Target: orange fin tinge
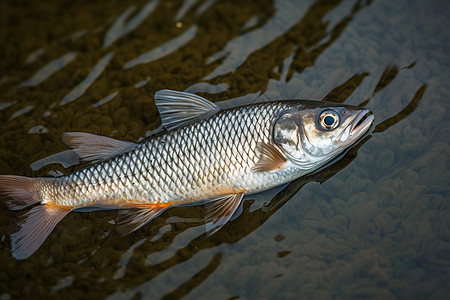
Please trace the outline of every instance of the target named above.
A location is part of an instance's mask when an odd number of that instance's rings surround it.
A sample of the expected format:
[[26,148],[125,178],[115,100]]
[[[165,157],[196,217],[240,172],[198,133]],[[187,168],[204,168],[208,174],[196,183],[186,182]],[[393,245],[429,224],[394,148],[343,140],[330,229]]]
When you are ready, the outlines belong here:
[[[39,248],[59,221],[60,222],[72,209],[49,204],[35,206],[28,210],[22,212],[18,212],[13,222],[13,232],[10,237],[13,257],[17,259],[25,259],[31,255]],[[40,202],[39,193],[36,187],[36,183],[43,179],[37,178],[29,178],[20,176],[0,175],[0,198],[7,206],[10,210],[20,210],[37,203]]]
[[153,204],[142,205],[138,205],[122,208],[124,209],[119,209],[118,222],[118,230],[120,234],[124,236],[137,230],[155,218],[162,214],[165,210],[173,205],[173,202],[166,203],[157,205]]

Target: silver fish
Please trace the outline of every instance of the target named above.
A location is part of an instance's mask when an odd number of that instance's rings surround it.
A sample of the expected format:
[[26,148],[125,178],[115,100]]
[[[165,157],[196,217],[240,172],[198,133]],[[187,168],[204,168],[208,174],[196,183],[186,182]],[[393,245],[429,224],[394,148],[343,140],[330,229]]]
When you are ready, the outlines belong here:
[[162,125],[166,130],[139,143],[129,143],[91,134],[76,132],[63,134],[63,141],[75,151],[82,160],[91,161],[93,165],[68,175],[55,178],[32,178],[9,175],[0,175],[0,187],[3,202],[12,210],[20,210],[32,205],[30,210],[22,211],[16,225],[17,231],[11,234],[12,254],[16,259],[25,259],[38,249],[55,226],[72,210],[86,207],[119,208],[118,228],[121,233],[126,234],[138,229],[172,206],[204,202],[206,207],[206,226],[209,234],[216,232],[229,220],[239,205],[244,195],[260,192],[293,180],[316,170],[335,158],[362,136],[372,124],[374,117],[367,109],[345,105],[314,101],[275,101],[225,109],[197,95],[163,89],[155,94],[155,101],[161,115]]

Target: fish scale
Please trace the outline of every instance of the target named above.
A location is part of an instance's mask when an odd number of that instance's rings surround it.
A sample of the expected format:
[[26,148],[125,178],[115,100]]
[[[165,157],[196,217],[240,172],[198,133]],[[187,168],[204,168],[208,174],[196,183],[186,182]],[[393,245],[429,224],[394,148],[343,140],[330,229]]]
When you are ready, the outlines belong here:
[[280,101],[256,104],[223,110],[213,103],[196,95],[182,92],[163,90],[155,93],[155,101],[161,115],[162,124],[167,130],[136,144],[85,133],[66,133],[62,139],[84,160],[92,162],[89,167],[58,178],[32,178],[10,175],[0,175],[0,191],[4,202],[11,210],[21,210],[17,225],[18,231],[11,235],[12,254],[15,258],[24,259],[37,249],[60,220],[72,210],[90,206],[101,208],[119,208],[118,230],[124,235],[138,229],[159,215],[170,206],[204,202],[206,210],[205,216],[207,233],[211,234],[217,231],[229,220],[240,204],[244,195],[266,190],[300,177],[317,169],[340,154],[366,132],[373,120],[366,109],[338,104],[310,101]]
[[[69,203],[73,207],[86,206],[86,204],[104,206],[115,205],[119,200],[121,205],[132,204],[165,203],[171,202],[182,204],[215,196],[221,193],[244,189],[251,193],[257,179],[250,173],[251,166],[257,161],[256,142],[270,142],[270,119],[280,111],[286,109],[286,104],[275,107],[265,104],[261,104],[250,109],[245,107],[216,115],[202,122],[171,131],[162,137],[147,140],[134,149],[115,158],[60,178],[60,184],[69,183],[70,191],[49,186],[48,193],[58,205],[65,206]],[[197,151],[200,162],[194,158]],[[242,121],[238,122],[237,116],[242,116]],[[111,170],[115,170],[113,178],[111,178]],[[76,185],[74,190],[72,184]]]

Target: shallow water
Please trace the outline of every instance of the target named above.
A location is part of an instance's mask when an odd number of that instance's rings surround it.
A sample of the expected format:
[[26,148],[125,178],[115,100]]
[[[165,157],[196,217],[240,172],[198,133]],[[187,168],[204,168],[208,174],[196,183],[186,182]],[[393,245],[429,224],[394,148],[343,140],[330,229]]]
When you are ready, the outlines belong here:
[[17,261],[10,256],[9,221],[13,214],[0,204],[1,262],[0,299],[33,298],[156,299],[161,298],[268,299],[395,298],[418,299],[446,299],[450,298],[449,113],[450,46],[448,39],[450,5],[444,1],[292,1],[287,0],[237,1],[200,0],[131,2],[114,0],[100,3],[63,1],[2,2],[0,20],[0,174],[47,176],[74,171],[82,167],[61,141],[61,133],[71,131],[85,131],[134,142],[152,133],[161,124],[152,98],[155,91],[165,88],[195,92],[214,101],[232,100],[229,106],[267,99],[317,99],[366,106],[374,112],[376,119],[371,133],[347,153],[341,161],[315,174],[273,191],[246,198],[240,214],[216,234],[205,237],[202,206],[173,208],[135,233],[125,237],[118,235],[114,223],[117,213],[113,210],[69,214],[55,229],[38,251],[27,260]]

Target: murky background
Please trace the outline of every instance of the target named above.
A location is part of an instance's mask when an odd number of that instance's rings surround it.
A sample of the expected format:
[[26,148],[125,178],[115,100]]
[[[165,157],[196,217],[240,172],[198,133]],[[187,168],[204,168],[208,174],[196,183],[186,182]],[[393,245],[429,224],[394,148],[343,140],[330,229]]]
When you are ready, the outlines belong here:
[[449,97],[450,93],[449,1],[321,1],[268,0],[248,1],[196,0],[172,1],[4,1],[0,2],[0,174],[48,176],[71,172],[82,167],[60,139],[62,132],[84,131],[133,142],[147,136],[161,124],[152,96],[156,90],[166,88],[195,92],[214,101],[233,99],[234,104],[262,99],[315,99],[367,106],[377,116],[372,131],[339,162],[314,175],[296,181],[285,187],[246,199],[239,215],[211,238],[204,235],[203,206],[174,208],[133,234],[122,238],[115,229],[116,210],[69,214],[55,229],[38,251],[27,260],[17,261],[10,256],[9,223],[14,214],[0,204],[0,298],[85,299],[198,299],[340,299],[359,298],[448,299],[450,295]]

